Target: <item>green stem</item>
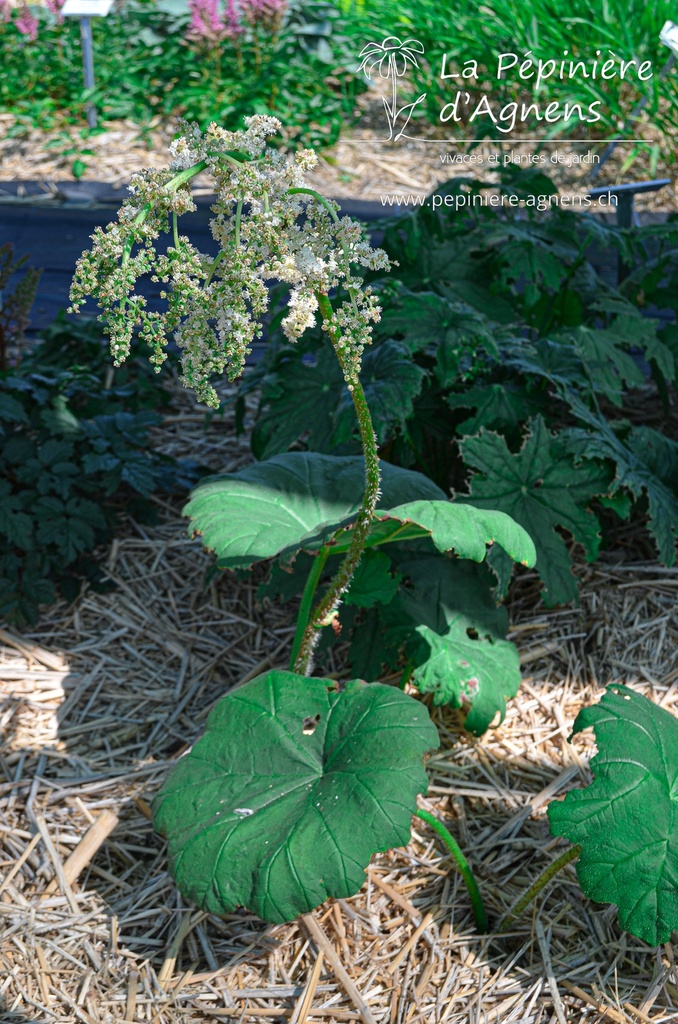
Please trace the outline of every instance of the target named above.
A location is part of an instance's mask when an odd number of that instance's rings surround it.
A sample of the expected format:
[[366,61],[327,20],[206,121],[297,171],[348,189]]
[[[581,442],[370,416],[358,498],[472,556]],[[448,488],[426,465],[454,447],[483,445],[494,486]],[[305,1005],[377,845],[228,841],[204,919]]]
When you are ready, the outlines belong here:
[[178,173],[168,182],[166,186],[168,190],[175,191],[181,186],[201,172],[206,169],[208,165],[206,160],[202,160],[196,164],[189,167]]
[[485,935],[488,930],[486,913],[482,899],[476,880],[466,859],[456,841],[447,829],[435,816],[424,810],[418,809],[415,816],[428,823],[431,827],[443,841],[457,864],[469,894],[478,931]]
[[308,624],[313,600],[321,576],[331,550],[328,545],[324,545],[316,555],[310,572],[305,584],[297,620],[297,624],[290,661],[290,669],[294,670],[305,631]]
[[412,675],[414,669],[414,665],[410,660],[404,668],[401,675],[400,679],[398,683],[398,688],[404,691],[406,686],[410,679]]
[[173,212],[172,217],[172,224],[174,245],[175,249],[179,249],[178,221],[176,212]]
[[[294,666],[295,671],[305,675],[310,674],[313,650],[319,638],[320,630],[331,622],[345,592],[349,586],[363,552],[370,529],[379,494],[380,472],[376,437],[364,392],[360,381],[356,379],[350,390],[356,412],[365,462],[365,476],[366,482],[363,500],[352,529],[352,539],[348,550],[325,595],[313,611],[305,629]],[[325,294],[316,293],[321,315],[326,322],[330,319],[333,311],[329,298]],[[350,374],[344,363],[345,358],[339,345],[340,337],[331,329],[329,335],[345,377]]]
[[239,247],[240,243],[240,238],[242,215],[243,200],[242,199],[238,201],[236,208],[235,225],[235,248]]
[[546,868],[519,900],[514,907],[505,916],[498,929],[499,934],[507,932],[510,928],[539,893],[560,870],[579,856],[583,847],[575,845],[564,852],[559,858]]
[[296,187],[288,190],[288,194],[292,195],[297,194],[306,194],[312,197],[327,209],[335,223],[339,223],[339,218],[333,205],[324,196],[312,189],[304,187]]
[[220,251],[212,263],[209,270],[208,276],[205,281],[205,286],[209,285],[216,270],[219,264],[226,254],[226,250],[220,250]]
[[[179,172],[167,183],[166,188],[172,191],[176,190],[208,167],[208,161],[205,159]],[[225,158],[236,166],[240,163],[250,161],[249,157],[236,151],[222,151],[208,155]],[[152,204],[148,203],[144,205],[130,223],[131,228],[142,224],[152,209]],[[133,231],[125,242],[122,257],[122,266],[125,266],[129,259],[135,240]]]

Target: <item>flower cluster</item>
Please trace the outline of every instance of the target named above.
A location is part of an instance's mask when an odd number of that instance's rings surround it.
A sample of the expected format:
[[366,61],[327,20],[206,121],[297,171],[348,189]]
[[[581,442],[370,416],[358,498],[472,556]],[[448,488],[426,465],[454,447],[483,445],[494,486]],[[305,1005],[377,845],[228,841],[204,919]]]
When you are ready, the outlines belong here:
[[[363,348],[370,340],[371,324],[379,319],[377,299],[353,272],[352,265],[387,269],[390,263],[384,251],[372,249],[355,221],[339,217],[337,206],[305,186],[305,173],[315,165],[316,157],[310,149],[297,153],[292,161],[266,144],[269,136],[281,129],[276,118],[259,115],[246,119],[246,131],[230,132],[212,123],[204,133],[195,125],[183,124],[183,136],[171,146],[171,164],[168,170],[148,170],[132,176],[130,195],[120,211],[118,221],[94,232],[92,248],[79,259],[71,289],[72,311],[78,311],[88,295],[94,297],[102,308],[116,365],[128,356],[135,329],[152,350],[151,359],[158,369],[167,356],[166,347],[171,336],[182,352],[182,379],[207,405],[219,405],[211,377],[224,373],[232,380],[241,373],[252,343],[262,332],[258,322],[268,306],[267,280],[278,280],[290,285],[289,309],[282,326],[292,341],[315,323],[320,298],[343,283],[350,298],[328,318],[323,298],[323,327],[329,332],[350,388],[357,382]],[[210,229],[221,250],[215,260],[198,250],[177,229],[178,216],[196,209],[190,194],[190,179],[203,170],[211,171],[217,192]],[[147,274],[164,285],[165,312],[147,311],[144,297],[135,290],[137,279]],[[173,244],[161,255],[154,245],[161,233],[172,230]]]
[[189,7],[191,18],[186,35],[187,39],[196,42],[205,42],[210,46],[215,46],[226,39],[235,40],[246,31],[246,26],[275,35],[280,31],[288,6],[288,0],[229,0],[225,0],[224,10],[220,10],[220,0],[189,0]]
[[356,287],[354,281],[354,287],[350,288],[350,299],[341,304],[338,309],[334,310],[331,317],[323,321],[322,326],[332,337],[347,385],[349,390],[353,390],[358,381],[363,350],[371,339],[372,323],[380,321],[381,311],[377,298],[369,287],[361,290]]
[[37,40],[39,24],[38,20],[34,15],[29,8],[27,3],[23,1],[19,14],[14,20],[14,24],[18,31],[27,38],[31,42]]
[[223,14],[219,9],[219,0],[189,0],[189,7],[191,18],[186,34],[187,38],[194,41],[205,41],[214,46],[225,39],[235,39],[243,30],[234,0],[228,0]]
[[287,0],[240,0],[240,5],[243,17],[246,23],[254,28],[260,28],[275,36],[280,30],[288,7]]

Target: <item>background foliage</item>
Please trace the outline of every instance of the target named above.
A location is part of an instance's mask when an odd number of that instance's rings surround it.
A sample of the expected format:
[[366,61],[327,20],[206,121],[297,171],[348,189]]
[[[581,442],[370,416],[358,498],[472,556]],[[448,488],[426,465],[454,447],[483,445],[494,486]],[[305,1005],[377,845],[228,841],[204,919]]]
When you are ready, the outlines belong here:
[[244,116],[259,113],[277,114],[285,120],[287,137],[304,145],[323,146],[335,141],[342,126],[349,122],[357,94],[365,88],[364,81],[352,75],[354,56],[338,11],[324,0],[291,0],[279,32],[265,25],[248,27],[234,39],[187,38],[191,14],[185,0],[129,0],[115,7],[106,18],[93,18],[96,87],[92,95],[82,87],[82,62],[79,21],[68,18],[59,23],[55,14],[43,7],[30,8],[37,20],[34,39],[20,31],[15,20],[0,25],[0,59],[4,70],[0,88],[0,106],[18,117],[15,131],[19,134],[26,123],[49,129],[66,121],[84,121],[84,104],[89,98],[95,102],[102,119],[130,118],[143,130],[155,116],[181,116],[204,125],[213,120],[236,129]]
[[[440,111],[460,87],[469,90],[472,106],[485,94],[497,108],[508,102],[538,102],[543,109],[553,101],[587,104],[599,99],[602,118],[597,124],[527,122],[517,128],[545,137],[560,135],[591,139],[617,135],[636,138],[643,123],[672,139],[678,106],[678,80],[675,71],[660,75],[671,53],[658,39],[662,25],[676,16],[671,1],[575,0],[564,10],[550,0],[489,0],[480,13],[476,4],[396,3],[392,0],[223,0],[120,0],[107,18],[93,18],[97,86],[90,98],[83,89],[78,21],[60,18],[61,0],[50,0],[47,6],[24,5],[0,25],[0,55],[4,72],[0,88],[0,104],[18,117],[17,133],[27,124],[49,128],[84,119],[84,102],[94,99],[104,119],[132,118],[143,132],[154,117],[184,116],[203,125],[213,119],[237,127],[244,115],[262,111],[282,116],[288,137],[313,146],[331,145],[358,114],[356,99],[368,87],[364,75],[356,74],[362,48],[389,35],[420,40],[425,51],[398,82],[401,104],[424,98],[413,110],[410,132],[415,136],[433,129],[460,139],[506,138],[486,115],[469,124],[439,123]],[[595,60],[597,49],[605,57],[652,61],[654,74],[647,82],[551,77],[537,88],[512,72],[496,80],[497,54],[508,51],[544,59]],[[649,132],[648,139],[625,149],[626,167],[642,152],[653,175],[660,162],[672,162],[674,149]],[[479,64],[479,80],[441,79],[442,55],[447,57],[446,72],[459,71],[471,58]],[[227,27],[239,11],[236,31]]]
[[[632,516],[647,527],[660,560],[673,565],[678,524],[678,448],[668,413],[669,394],[676,382],[677,330],[675,324],[678,233],[675,222],[630,232],[606,225],[593,216],[555,208],[546,216],[532,216],[527,208],[500,216],[484,205],[460,210],[425,208],[387,223],[383,245],[400,264],[387,278],[371,280],[385,304],[361,373],[385,460],[426,473],[443,491],[479,507],[505,511],[526,529],[536,543],[544,600],[549,606],[576,600],[578,588],[570,567],[571,539],[581,545],[588,561],[596,558],[612,523]],[[258,388],[261,402],[251,441],[255,457],[265,459],[298,445],[317,451],[351,453],[358,444],[338,376],[325,357],[318,335],[310,334],[294,347],[285,341],[274,321],[265,359],[243,384],[241,397]],[[389,550],[389,571],[407,575],[427,625],[440,629],[441,592],[429,601],[437,626],[427,621],[429,569]],[[544,175],[519,173],[509,176],[504,191],[526,198],[554,190]],[[511,567],[498,550],[490,553],[494,598],[506,596]],[[637,404],[651,384],[667,415],[664,431],[660,415],[651,427]],[[614,269],[601,263],[601,249],[638,268],[616,285]],[[375,634],[387,635],[391,604],[383,599],[371,608]],[[490,613],[492,576],[483,568],[480,606]],[[443,195],[477,188],[477,183],[457,179],[440,188]],[[467,610],[472,589],[463,587]],[[274,573],[270,586],[282,586]],[[491,628],[501,637],[497,618]]]
[[96,325],[75,325],[62,318],[45,332],[44,342],[25,354],[21,363],[0,374],[0,617],[20,627],[38,620],[41,606],[52,603],[59,593],[69,601],[77,596],[84,581],[96,587],[104,584],[97,549],[111,541],[125,512],[143,519],[153,516],[152,494],[157,491],[184,491],[197,479],[198,467],[169,458],[155,451],[150,430],[162,422],[161,410],[170,400],[164,380],[156,378],[145,359],[139,358],[125,368],[110,373],[108,355]]
[[[592,0],[573,0],[565,6],[550,0],[494,0],[481,4],[439,4],[429,0],[414,4],[389,0],[372,0],[351,6],[351,31],[367,39],[381,40],[385,29],[402,38],[413,36],[424,45],[424,55],[402,80],[402,102],[414,101],[425,91],[427,99],[415,111],[410,134],[418,135],[423,121],[443,129],[446,137],[504,137],[486,116],[467,126],[439,122],[440,111],[459,88],[468,89],[476,103],[490,85],[492,102],[498,106],[511,101],[537,102],[543,107],[552,101],[587,103],[600,99],[602,120],[592,125],[572,121],[569,125],[526,123],[525,128],[541,136],[572,135],[586,139],[611,135],[638,136],[638,127],[629,116],[638,103],[645,104],[640,119],[673,137],[678,101],[678,78],[673,70],[660,79],[659,73],[670,58],[670,50],[659,41],[659,31],[667,20],[676,21],[675,5],[669,0]],[[497,55],[504,52],[549,59],[595,60],[597,48],[605,59],[612,50],[620,59],[652,60],[654,76],[647,81],[595,80],[548,78],[537,92],[530,81],[521,81],[512,69],[501,81],[496,79]],[[443,53],[447,55],[446,72],[460,71],[465,60],[476,59],[480,70],[479,81],[440,78]],[[658,158],[673,160],[674,150],[651,140],[627,151],[629,161],[641,150],[646,150],[655,169]]]

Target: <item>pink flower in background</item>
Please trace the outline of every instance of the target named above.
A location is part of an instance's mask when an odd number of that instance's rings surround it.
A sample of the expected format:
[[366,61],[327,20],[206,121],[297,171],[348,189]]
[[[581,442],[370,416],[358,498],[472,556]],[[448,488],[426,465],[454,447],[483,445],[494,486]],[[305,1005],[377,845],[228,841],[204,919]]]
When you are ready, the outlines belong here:
[[227,38],[235,38],[244,31],[239,19],[240,13],[235,0],[227,0],[224,15],[224,22]]
[[11,13],[12,9],[10,5],[9,0],[0,0],[0,21],[8,22],[11,17]]
[[[280,29],[288,4],[288,0],[225,0],[224,10],[220,12],[220,0],[189,0],[191,19],[186,35],[189,40],[215,45],[226,39],[235,39],[245,31],[243,22],[254,28],[261,28],[275,35]],[[65,0],[45,0],[49,4],[61,4]]]
[[46,0],[46,5],[52,14],[53,13],[57,18],[58,25],[63,22],[63,18],[61,14],[61,9],[66,0]]
[[246,22],[253,27],[261,27],[274,34],[278,32],[280,28],[287,9],[287,0],[241,0],[241,6]]
[[36,40],[38,33],[38,27],[39,23],[37,18],[30,11],[26,3],[23,3],[19,16],[15,19],[14,23],[19,32],[28,38],[31,42]]
[[227,36],[227,28],[221,20],[219,10],[219,0],[189,0],[189,9],[191,13],[191,21],[187,33],[187,37],[198,40],[205,40],[215,43],[220,41]]

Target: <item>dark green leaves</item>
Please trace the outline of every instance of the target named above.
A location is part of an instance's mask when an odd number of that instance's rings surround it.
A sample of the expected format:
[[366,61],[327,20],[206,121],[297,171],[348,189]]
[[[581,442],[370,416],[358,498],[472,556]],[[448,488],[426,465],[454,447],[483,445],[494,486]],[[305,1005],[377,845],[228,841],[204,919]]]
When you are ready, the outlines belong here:
[[424,706],[393,687],[352,681],[339,693],[331,680],[304,677],[274,670],[224,696],[208,718],[206,733],[175,767],[153,804],[155,827],[168,838],[170,869],[183,893],[209,912],[221,914],[243,905],[269,922],[285,922],[313,909],[330,896],[348,897],[358,892],[364,881],[364,871],[373,853],[408,843],[417,795],[428,789],[422,756],[439,745],[437,733]]
[[641,319],[618,317],[613,325],[608,329],[580,326],[575,329],[561,332],[556,336],[556,340],[571,344],[586,368],[593,388],[596,392],[604,394],[615,404],[620,405],[623,387],[639,387],[643,385],[645,376],[641,368],[625,347],[629,345],[623,327],[628,319],[634,324]]
[[[105,375],[105,365],[97,367],[95,353],[91,371],[54,369],[50,359],[51,345],[49,338],[25,357],[22,376],[0,377],[0,616],[20,626],[37,621],[40,603],[55,599],[55,583],[68,601],[76,597],[84,578],[98,586],[101,574],[92,553],[96,546],[110,540],[122,497],[128,510],[139,516],[145,512],[141,498],[160,488],[178,485],[178,464],[152,450],[148,430],[160,422],[160,417],[148,411],[127,412],[120,408],[122,399],[134,406],[139,396],[123,396],[117,386],[107,389],[92,371],[97,368]],[[77,348],[83,337],[72,338],[64,327],[55,339],[58,355]],[[93,405],[99,411],[92,417],[82,414]],[[40,366],[40,373],[30,372],[31,361]]]
[[401,293],[390,301],[376,330],[379,336],[400,338],[404,346],[411,352],[430,350],[437,360],[437,375],[443,384],[451,383],[454,379],[462,354],[483,348],[497,356],[498,352],[491,324],[484,315],[470,305],[433,292],[414,292],[403,289]]
[[[402,343],[390,340],[377,347],[368,349],[363,357],[361,375],[361,381],[370,410],[377,439],[380,443],[389,437],[396,425],[402,427],[413,411],[413,401],[420,393],[425,375],[424,371],[413,362],[406,348]],[[350,395],[344,389],[336,415],[333,439],[334,444],[349,440],[356,430],[355,410]]]
[[465,459],[477,472],[471,479],[468,501],[477,507],[503,510],[526,530],[536,545],[538,570],[545,585],[545,600],[552,605],[576,599],[577,592],[566,544],[556,529],[565,528],[582,544],[590,561],[596,557],[600,538],[598,520],[587,506],[593,497],[608,490],[610,479],[606,470],[596,463],[583,463],[575,467],[573,458],[558,453],[542,418],[531,422],[531,429],[519,453],[513,454],[499,435],[483,430],[479,435],[464,439],[461,446]]
[[327,348],[322,348],[315,354],[313,364],[308,365],[293,348],[279,359],[274,367],[262,380],[262,400],[259,415],[253,431],[252,449],[256,459],[265,459],[284,452],[301,437],[305,436],[310,449],[323,452],[331,450],[334,426],[333,413],[344,390],[343,377],[334,353]]
[[573,735],[593,725],[599,753],[590,762],[595,779],[587,788],[570,792],[564,801],[551,803],[548,812],[551,832],[583,846],[576,870],[584,895],[598,902],[616,903],[621,927],[654,946],[668,941],[678,925],[678,722],[671,714],[623,685],[610,685],[599,704],[582,709],[574,723]]
[[373,550],[367,550],[363,555],[345,597],[345,603],[367,608],[377,604],[388,604],[395,596],[401,578],[400,574],[391,574],[391,560],[386,554]]
[[579,417],[589,429],[573,428],[562,433],[563,445],[578,458],[586,460],[609,460],[615,470],[609,492],[615,497],[630,494],[637,500],[647,500],[648,526],[657,544],[661,560],[667,565],[674,565],[678,535],[678,477],[675,473],[676,449],[670,440],[648,428],[631,428],[625,423],[618,424],[617,430],[599,414],[591,411],[576,399],[576,409]]
[[21,423],[28,423],[28,417],[22,405],[17,399],[6,393],[0,393],[0,437],[5,431],[2,425],[2,421]]
[[33,528],[33,518],[24,511],[24,503],[20,496],[12,494],[12,489],[9,482],[5,480],[0,480],[0,536],[4,535],[5,542],[27,551],[32,548]]
[[[338,445],[353,442],[357,427],[352,400],[345,388],[342,373],[333,351],[324,345],[307,353],[295,346],[287,345],[273,362],[272,370],[262,374],[261,386],[262,394],[261,407],[253,433],[252,450],[257,458],[265,459],[285,451],[302,437],[313,451],[328,453],[335,451]],[[364,353],[361,380],[371,412],[378,441],[383,441],[412,414],[414,400],[421,390],[424,373],[412,360],[403,342],[390,340]]]

